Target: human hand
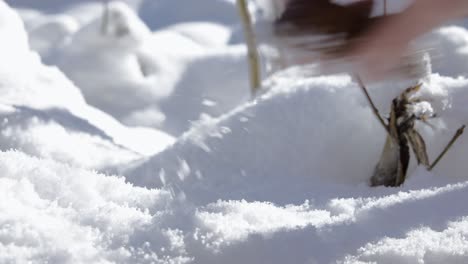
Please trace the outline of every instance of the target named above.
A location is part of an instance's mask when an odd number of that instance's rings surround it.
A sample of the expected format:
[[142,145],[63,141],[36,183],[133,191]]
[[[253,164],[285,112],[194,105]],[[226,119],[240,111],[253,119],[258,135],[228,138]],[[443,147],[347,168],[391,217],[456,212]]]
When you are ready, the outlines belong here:
[[372,80],[377,80],[382,78],[398,64],[407,49],[409,43],[417,37],[446,22],[460,17],[468,13],[468,0],[417,0],[406,10],[399,14],[383,20],[364,35],[358,45],[349,52],[350,56],[354,58],[359,67],[361,74]]

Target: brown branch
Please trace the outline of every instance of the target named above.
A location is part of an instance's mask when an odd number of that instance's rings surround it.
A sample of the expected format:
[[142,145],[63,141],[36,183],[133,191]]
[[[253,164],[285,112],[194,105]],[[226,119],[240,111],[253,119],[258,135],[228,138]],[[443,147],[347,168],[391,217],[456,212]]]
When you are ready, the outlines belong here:
[[374,114],[377,118],[386,131],[390,134],[391,134],[388,126],[383,119],[380,114],[378,110],[370,96],[362,80],[359,75],[356,74],[355,77],[361,89],[365,95],[369,103]]
[[439,155],[437,158],[428,169],[430,171],[434,168],[452,146],[458,138],[462,135],[464,131],[465,125],[464,125],[458,129],[455,134],[449,142],[444,149]]
[[246,0],[237,0],[237,5],[240,17],[243,25],[244,31],[245,40],[247,48],[248,58],[250,70],[249,69],[250,74],[251,96],[254,98],[261,84],[260,69],[259,54],[257,49],[257,45],[254,31],[252,27],[252,22],[247,5]]

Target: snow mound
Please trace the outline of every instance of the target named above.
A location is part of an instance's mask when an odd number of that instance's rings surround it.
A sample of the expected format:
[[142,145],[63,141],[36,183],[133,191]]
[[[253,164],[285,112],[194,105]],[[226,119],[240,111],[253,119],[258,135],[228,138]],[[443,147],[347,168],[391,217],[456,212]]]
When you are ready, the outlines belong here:
[[[164,259],[165,254],[175,253],[174,259],[178,259],[177,245],[171,245],[171,237],[178,234],[171,234],[170,230],[161,230],[158,226],[158,219],[164,215],[164,209],[171,199],[169,192],[136,187],[124,182],[123,178],[112,176],[106,176],[92,172],[78,169],[53,162],[30,157],[18,152],[0,152],[1,185],[0,198],[0,263],[24,263],[28,262],[59,263],[167,263]],[[145,232],[152,232],[152,241],[141,241]],[[169,249],[164,253],[154,251],[165,245]],[[178,263],[182,263],[185,258],[182,253]]]
[[5,262],[18,262],[37,261],[57,263],[79,263],[83,262],[106,263],[208,263],[258,263],[262,260],[271,263],[284,263],[289,260],[295,263],[328,263],[337,261],[347,263],[359,263],[375,261],[379,263],[394,263],[400,261],[426,263],[436,260],[453,263],[466,258],[467,246],[462,236],[466,233],[466,218],[467,210],[463,203],[453,202],[466,200],[468,185],[467,181],[451,184],[442,183],[439,177],[419,169],[405,187],[398,189],[337,186],[332,190],[335,198],[307,200],[297,204],[279,205],[269,202],[251,201],[219,201],[194,208],[190,201],[182,201],[168,189],[149,189],[133,186],[120,177],[103,175],[50,161],[30,157],[20,152],[0,152],[1,189],[0,216],[0,261]]
[[32,155],[57,160],[78,166],[82,166],[88,168],[103,169],[141,158],[143,156],[135,151],[116,144],[111,137],[104,132],[88,123],[87,121],[79,118],[63,110],[55,109],[40,111],[31,108],[23,107],[14,107],[8,112],[2,112],[0,115],[0,146],[4,149],[19,149]]
[[174,135],[180,135],[186,131],[203,116],[212,116],[217,117],[232,110],[241,104],[249,100],[250,96],[249,79],[248,72],[246,67],[247,63],[246,52],[245,47],[238,45],[218,49],[214,49],[208,53],[193,59],[181,76],[175,87],[173,92],[170,96],[159,103],[159,107],[166,117],[163,126],[164,130]]
[[[85,92],[111,98],[114,109],[124,109],[120,116],[128,122],[156,125],[162,122],[175,133],[183,133],[192,119],[192,127],[171,146],[151,158],[147,157],[167,146],[173,139],[162,132],[144,128],[130,129],[102,112],[87,105],[79,90],[58,69],[43,66],[37,55],[29,50],[26,35],[19,19],[0,0],[0,33],[10,51],[1,50],[6,59],[0,65],[0,147],[20,150],[0,152],[0,262],[11,263],[237,263],[463,263],[468,258],[467,229],[467,139],[463,135],[432,173],[411,163],[407,182],[400,188],[369,188],[367,182],[379,157],[386,136],[357,85],[348,75],[303,78],[303,68],[291,69],[266,81],[267,91],[254,101],[245,103],[247,92],[244,47],[225,45],[231,27],[202,22],[181,24],[153,33],[123,3],[113,2],[110,7],[110,24],[104,38],[96,15],[87,27],[81,27],[68,38],[68,32],[46,24],[51,36],[67,39],[57,47],[45,46],[45,50],[58,50],[63,64],[73,63],[76,81],[89,79],[89,85],[102,85],[105,89]],[[429,101],[418,105],[415,111],[438,114],[428,125],[418,122],[417,127],[425,139],[432,160],[460,125],[468,123],[468,80],[451,69],[450,77],[432,74],[423,80],[423,88],[416,96]],[[161,0],[144,2],[164,12],[161,21],[200,21],[219,4],[234,12],[233,1],[200,1],[193,9],[183,10],[193,15],[180,18],[167,11],[188,3]],[[394,82],[369,86],[369,90],[382,114],[387,116],[391,99],[414,82]],[[463,31],[451,29],[442,34],[454,55],[463,57]],[[122,172],[124,176],[103,175],[80,167]],[[158,79],[163,87],[159,90],[137,90],[156,87]],[[211,40],[207,31],[212,29],[219,39]],[[103,77],[95,74],[106,67],[110,69]],[[120,89],[111,90],[109,80]],[[214,15],[225,15],[223,8]]]
[[[355,198],[335,198],[324,202],[308,201],[302,204],[280,206],[266,202],[228,201],[218,201],[199,210],[196,216],[198,226],[196,239],[217,255],[197,259],[200,263],[258,263],[262,261],[270,263],[366,263],[452,263],[458,263],[467,257],[467,244],[463,237],[466,232],[466,209],[461,202],[456,202],[451,206],[444,206],[446,202],[457,201],[466,195],[467,182],[445,185],[429,188],[415,187],[425,181],[433,182],[436,177],[425,172],[410,180],[411,189],[391,189],[379,188],[374,191],[352,187],[348,189],[335,189],[337,196],[352,194]],[[435,216],[434,210],[439,211]]]
[[46,63],[50,63],[55,60],[56,53],[61,47],[70,41],[71,36],[78,30],[80,26],[78,21],[73,17],[65,14],[55,15],[46,15],[33,10],[26,9],[18,11],[25,24],[25,27],[28,33],[29,46],[41,55],[42,60]]
[[2,17],[0,24],[0,35],[4,37],[4,41],[5,49],[0,50],[3,60],[0,69],[2,73],[0,80],[2,96],[2,102],[8,102],[11,104],[26,104],[38,108],[43,107],[74,108],[85,103],[79,90],[61,73],[54,67],[45,67],[36,53],[31,51],[28,45],[27,36],[22,22],[18,15],[14,12],[3,2],[0,2],[0,10]]
[[438,72],[443,75],[456,77],[459,76],[468,76],[468,65],[467,61],[468,53],[468,30],[464,28],[456,26],[451,26],[447,27],[444,27],[431,33],[427,37],[433,44],[436,48],[437,55],[436,56],[436,62],[434,65],[434,71]]
[[[312,193],[326,193],[325,184],[365,184],[370,176],[379,157],[385,137],[385,132],[373,115],[360,89],[348,76],[320,77],[296,81],[293,74],[285,82],[279,81],[272,91],[254,102],[248,103],[219,118],[206,117],[198,122],[170,148],[125,173],[130,181],[143,186],[169,186],[182,193],[192,201],[204,203],[224,199],[266,200],[283,204],[308,199]],[[432,107],[440,118],[431,120],[436,129],[422,124],[418,126],[427,143],[430,157],[435,157],[459,126],[468,121],[463,101],[466,97],[467,80],[442,77],[434,74],[426,82],[420,96],[431,100]],[[464,177],[463,147],[466,141],[462,138],[435,171],[446,177]],[[394,83],[393,87],[371,86],[371,94],[384,116],[389,110],[390,99],[398,95],[405,86]],[[190,169],[183,171],[183,163]],[[162,182],[160,174],[165,175]],[[182,177],[180,171],[186,172]]]
[[[68,162],[75,165],[98,169],[108,167],[156,153],[172,142],[173,138],[166,134],[155,130],[140,128],[131,129],[122,125],[109,116],[87,105],[79,89],[72,84],[57,68],[44,66],[37,55],[29,49],[25,30],[21,21],[17,15],[1,1],[0,8],[2,19],[0,26],[0,35],[4,37],[4,46],[11,48],[7,51],[2,49],[1,54],[5,53],[0,69],[0,91],[2,92],[0,117],[1,123],[0,140],[2,149],[14,148],[21,149],[31,154]],[[55,141],[50,139],[55,137]]]
[[448,223],[444,230],[439,231],[428,227],[418,228],[407,233],[405,238],[385,238],[375,243],[370,243],[359,249],[357,256],[347,256],[343,263],[369,263],[377,261],[380,263],[438,263],[463,263],[468,257],[468,244],[465,238],[468,232],[468,220],[464,216],[462,219]]
[[[107,27],[103,28],[103,15],[97,16],[89,23],[72,34],[69,41],[54,52],[54,62],[75,83],[80,87],[87,101],[92,105],[108,113],[128,125],[158,127],[177,136],[188,129],[191,121],[198,119],[201,113],[219,115],[233,108],[247,97],[247,71],[239,65],[246,65],[245,50],[236,46],[226,46],[231,33],[228,27],[212,23],[204,22],[178,24],[152,33],[130,8],[121,2],[115,1],[109,3]],[[226,87],[220,90],[218,84],[221,78],[228,80]],[[205,101],[212,101],[221,107],[205,107]],[[181,100],[187,101],[184,107],[180,108]]]

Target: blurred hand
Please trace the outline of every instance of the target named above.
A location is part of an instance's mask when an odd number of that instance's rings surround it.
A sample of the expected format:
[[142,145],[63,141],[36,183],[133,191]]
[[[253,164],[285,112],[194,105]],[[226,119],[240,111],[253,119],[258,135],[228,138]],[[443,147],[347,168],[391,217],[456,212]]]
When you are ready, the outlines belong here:
[[398,15],[388,18],[377,25],[364,36],[364,40],[352,50],[350,55],[356,58],[357,62],[365,76],[372,79],[380,79],[391,69],[396,66],[409,44],[413,39],[450,20],[462,17],[468,13],[468,0],[416,0],[409,8]]

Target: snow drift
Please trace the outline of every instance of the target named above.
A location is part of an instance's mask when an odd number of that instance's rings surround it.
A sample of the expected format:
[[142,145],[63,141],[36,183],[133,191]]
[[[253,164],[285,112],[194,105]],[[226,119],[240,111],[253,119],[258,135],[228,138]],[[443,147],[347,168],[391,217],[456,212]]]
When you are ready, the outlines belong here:
[[[385,137],[385,132],[373,115],[365,98],[355,82],[349,76],[337,76],[304,79],[295,82],[291,76],[284,82],[272,87],[272,91],[253,102],[240,107],[230,113],[219,118],[208,118],[197,123],[171,147],[128,173],[130,181],[146,186],[159,186],[168,185],[205,202],[212,202],[219,198],[265,200],[286,203],[307,199],[314,191],[321,192],[326,183],[364,184],[370,176],[379,157]],[[440,117],[431,121],[435,128],[422,124],[418,126],[428,144],[429,157],[434,157],[439,153],[458,127],[468,121],[463,107],[468,80],[462,78],[456,79],[435,74],[428,77],[419,96],[430,99],[435,112]],[[462,139],[435,172],[447,178],[465,177],[465,168],[460,160],[464,156],[463,151],[466,140]],[[388,113],[390,101],[406,86],[394,82],[392,86],[371,86],[370,91],[382,113]]]
[[177,247],[170,244],[171,234],[170,230],[159,230],[153,214],[165,206],[170,197],[167,192],[134,187],[124,182],[122,178],[110,177],[52,162],[29,157],[19,152],[2,152],[0,160],[1,181],[0,224],[0,261],[4,263],[24,263],[28,262],[47,263],[100,263],[125,262],[152,263],[156,262],[163,263],[162,256],[158,256],[152,251],[150,242],[143,243],[136,249],[128,245],[130,241],[134,241],[132,245],[136,246],[144,235],[139,231],[155,229],[159,231],[153,232],[153,241],[165,245],[170,250]]
[[[87,105],[79,89],[72,84],[56,67],[47,67],[42,64],[38,55],[29,49],[25,30],[19,17],[1,1],[2,20],[0,24],[0,35],[3,36],[2,63],[0,67],[0,91],[2,92],[0,117],[1,123],[0,142],[3,149],[18,148],[31,154],[46,157],[81,166],[92,168],[103,168],[134,160],[148,154],[159,151],[172,142],[172,138],[164,133],[146,128],[138,128],[132,129],[125,127],[106,114]],[[154,142],[149,144],[145,139],[150,139]]]
[[[155,127],[174,135],[180,135],[190,127],[190,122],[198,120],[202,113],[218,116],[232,109],[249,98],[247,70],[242,67],[246,64],[246,53],[244,47],[240,45],[227,46],[232,30],[225,25],[212,22],[201,22],[181,23],[153,32],[144,23],[124,2],[112,1],[108,7],[108,19],[104,21],[103,12],[94,12],[94,16],[86,22],[78,22],[79,15],[59,15],[31,14],[23,9],[22,13],[28,22],[28,31],[32,48],[40,53],[46,63],[56,65],[80,88],[88,103],[108,113],[127,125]],[[235,10],[234,5],[225,3]],[[221,81],[226,83],[222,86],[218,86]]]
[[[468,258],[467,228],[468,224],[466,158],[467,138],[462,137],[432,174],[412,163],[408,180],[402,188],[369,188],[367,182],[380,153],[385,134],[370,110],[367,102],[354,81],[347,75],[309,77],[302,76],[303,68],[291,69],[268,80],[264,85],[268,91],[254,101],[241,103],[242,89],[243,47],[225,44],[227,26],[216,27],[221,41],[206,41],[206,24],[177,25],[170,30],[152,34],[139,22],[143,39],[157,39],[162,48],[179,43],[179,52],[189,48],[190,60],[165,60],[166,56],[146,57],[154,65],[162,65],[160,76],[172,78],[176,88],[165,97],[168,105],[138,109],[133,118],[147,123],[146,117],[164,109],[167,120],[179,109],[182,119],[196,117],[219,105],[213,116],[205,114],[186,131],[187,123],[171,120],[171,130],[185,133],[170,147],[171,137],[149,128],[129,129],[104,113],[87,105],[79,89],[56,68],[43,66],[37,55],[29,50],[26,34],[17,15],[0,1],[0,34],[9,50],[0,49],[3,59],[0,65],[0,133],[0,262],[11,263],[37,262],[43,263],[315,263],[464,263]],[[423,80],[424,86],[418,96],[428,100],[437,117],[417,126],[427,143],[430,157],[438,153],[459,126],[467,123],[468,82],[462,69],[466,68],[466,31],[457,27],[436,32],[432,36],[447,47],[448,60],[457,64],[435,64],[434,71]],[[122,55],[123,64],[110,68],[124,78],[140,70],[134,60],[141,51],[135,44],[144,44],[130,35],[106,55]],[[88,27],[80,26],[61,46],[71,45],[56,59],[63,59],[73,52],[91,52],[83,46],[108,48],[113,41],[86,36],[98,28]],[[413,82],[394,82],[388,85],[376,84],[368,88],[383,115],[388,112],[390,100]],[[120,60],[100,61],[100,57],[89,55],[87,64],[109,65]],[[237,77],[230,80],[222,66],[231,61]],[[123,92],[114,94],[117,101],[137,101]],[[113,171],[124,176],[105,175],[85,168]],[[230,87],[232,101],[219,90],[221,86]],[[116,10],[135,19],[123,5],[117,4]],[[143,74],[130,79],[134,89]],[[184,71],[174,72],[163,71],[167,65]],[[211,76],[201,75],[206,65]],[[206,47],[215,47],[215,54],[206,51]],[[212,2],[202,1],[199,8]],[[225,105],[236,108],[230,112]]]

